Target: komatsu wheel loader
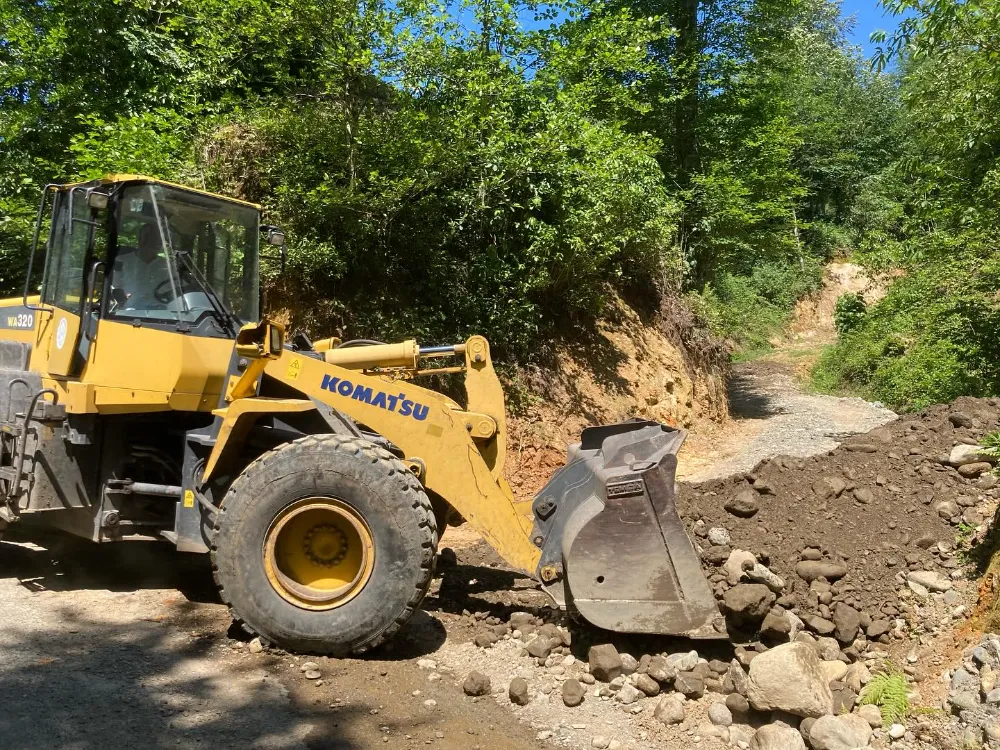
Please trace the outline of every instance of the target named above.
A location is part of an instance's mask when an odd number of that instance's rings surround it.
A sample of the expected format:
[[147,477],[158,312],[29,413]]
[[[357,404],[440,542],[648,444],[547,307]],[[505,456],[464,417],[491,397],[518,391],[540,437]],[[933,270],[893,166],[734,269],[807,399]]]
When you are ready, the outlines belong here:
[[[674,473],[683,431],[643,419],[589,428],[568,452],[568,461],[531,501],[517,502],[503,476],[506,442],[504,395],[483,336],[449,346],[420,346],[413,340],[396,343],[313,341],[300,332],[286,340],[282,326],[258,315],[260,259],[285,253],[282,230],[261,224],[260,206],[139,175],[112,175],[88,183],[47,185],[42,193],[23,298],[0,301],[0,526],[49,527],[102,543],[160,539],[185,552],[210,554],[220,594],[244,628],[290,650],[337,655],[364,652],[391,637],[419,606],[431,580],[439,537],[448,521],[464,519],[512,566],[535,576],[554,602],[602,629],[724,638],[725,624],[674,506]],[[444,372],[464,374],[463,404],[417,383],[425,375]],[[41,237],[47,234],[43,269],[32,268]]]

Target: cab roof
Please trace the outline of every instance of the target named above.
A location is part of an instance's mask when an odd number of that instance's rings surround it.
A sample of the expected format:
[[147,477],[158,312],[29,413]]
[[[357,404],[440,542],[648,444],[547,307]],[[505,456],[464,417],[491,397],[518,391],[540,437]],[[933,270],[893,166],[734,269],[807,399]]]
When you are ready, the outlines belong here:
[[262,206],[235,198],[214,193],[189,186],[175,183],[144,175],[112,173],[98,179],[85,182],[71,183],[57,186],[61,189],[86,186],[109,185],[124,183],[151,183],[158,184],[250,207],[262,212]]

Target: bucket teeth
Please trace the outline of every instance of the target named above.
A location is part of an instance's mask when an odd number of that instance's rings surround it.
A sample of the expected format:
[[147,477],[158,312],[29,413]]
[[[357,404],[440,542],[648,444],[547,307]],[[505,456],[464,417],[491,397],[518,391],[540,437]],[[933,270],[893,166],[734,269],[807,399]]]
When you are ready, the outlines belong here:
[[726,637],[725,624],[676,509],[674,484],[678,452],[686,433],[653,421],[634,420],[584,430],[580,443],[570,447],[567,464],[555,474],[535,498],[533,539],[542,552],[536,574],[546,591],[560,605],[573,610],[592,624],[612,631],[702,637]]

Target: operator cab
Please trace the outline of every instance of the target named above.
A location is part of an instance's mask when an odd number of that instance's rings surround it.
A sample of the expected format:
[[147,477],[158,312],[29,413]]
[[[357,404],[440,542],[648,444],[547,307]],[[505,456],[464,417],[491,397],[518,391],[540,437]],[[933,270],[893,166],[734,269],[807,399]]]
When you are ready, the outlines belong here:
[[[85,339],[98,318],[212,337],[234,338],[241,324],[259,319],[259,247],[262,230],[268,243],[279,246],[284,261],[283,233],[273,227],[260,226],[260,206],[135,175],[113,175],[87,183],[51,187],[45,193],[52,199],[52,222],[40,301],[82,318]],[[40,220],[45,208],[44,198],[39,213]]]

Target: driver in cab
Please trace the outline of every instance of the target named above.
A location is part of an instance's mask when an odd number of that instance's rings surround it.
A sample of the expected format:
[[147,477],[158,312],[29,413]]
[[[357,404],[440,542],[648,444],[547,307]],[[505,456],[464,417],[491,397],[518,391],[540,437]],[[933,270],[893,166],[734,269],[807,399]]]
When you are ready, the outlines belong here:
[[[170,289],[171,278],[157,225],[153,223],[142,224],[138,233],[137,244],[134,249],[126,250],[119,255],[116,272],[116,286],[124,292],[125,300],[121,307],[125,309],[135,310],[166,309],[168,304],[162,300],[164,289]],[[158,300],[156,293],[159,288],[161,298]]]

